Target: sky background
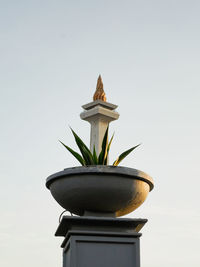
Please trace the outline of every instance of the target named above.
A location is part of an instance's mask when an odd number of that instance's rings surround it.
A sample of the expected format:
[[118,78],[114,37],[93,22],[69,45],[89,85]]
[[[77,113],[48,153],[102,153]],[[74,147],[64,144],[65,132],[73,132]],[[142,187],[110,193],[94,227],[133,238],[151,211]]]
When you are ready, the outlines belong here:
[[0,0],[0,120],[1,124],[0,137],[0,169],[1,175],[0,212],[1,216],[0,229],[0,266],[7,267],[15,266],[24,267],[49,267],[62,266],[62,252],[60,245],[63,239],[54,236],[58,223],[58,217],[63,210],[54,200],[45,186],[46,177],[65,168],[80,165],[58,142],[59,139],[76,149],[74,142],[68,124],[89,144],[89,123],[80,120],[81,106],[91,101],[99,73],[102,77],[108,101],[118,105],[119,120],[110,124],[110,134],[115,131],[115,137],[111,148],[110,159],[114,160],[119,153],[141,142],[142,146],[129,155],[121,165],[136,168],[146,172],[154,178],[155,187],[144,204],[136,211],[127,216],[131,218],[148,218],[148,222],[142,230],[141,245],[141,267],[200,267],[199,249],[200,239],[200,199],[199,195],[200,181],[200,169],[199,165],[200,151],[200,80],[199,76],[200,64],[200,0],[188,0],[122,0],[81,1],[47,0]]

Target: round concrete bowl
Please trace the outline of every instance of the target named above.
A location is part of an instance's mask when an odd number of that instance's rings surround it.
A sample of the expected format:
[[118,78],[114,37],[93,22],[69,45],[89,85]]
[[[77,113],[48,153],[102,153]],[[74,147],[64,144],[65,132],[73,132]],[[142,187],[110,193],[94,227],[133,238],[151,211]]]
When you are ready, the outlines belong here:
[[80,167],[68,168],[63,170],[48,177],[46,183],[47,188],[48,188],[56,201],[65,209],[76,215],[94,214],[98,216],[99,214],[118,217],[130,213],[140,206],[144,201],[149,193],[153,188],[153,182],[152,178],[143,172],[135,169],[124,167],[105,166],[97,165],[98,166]]

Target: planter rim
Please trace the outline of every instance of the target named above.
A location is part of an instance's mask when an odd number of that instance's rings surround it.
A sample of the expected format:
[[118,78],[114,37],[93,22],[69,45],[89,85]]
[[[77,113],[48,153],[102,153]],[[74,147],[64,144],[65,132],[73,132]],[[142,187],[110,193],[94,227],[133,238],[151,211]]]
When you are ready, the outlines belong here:
[[87,174],[91,174],[101,175],[105,173],[105,174],[110,175],[122,176],[134,179],[136,179],[144,181],[149,184],[151,192],[154,187],[153,179],[147,174],[142,171],[135,169],[127,167],[104,165],[97,165],[93,166],[83,166],[66,168],[62,171],[53,174],[46,178],[46,186],[49,190],[52,182],[57,179],[68,176]]

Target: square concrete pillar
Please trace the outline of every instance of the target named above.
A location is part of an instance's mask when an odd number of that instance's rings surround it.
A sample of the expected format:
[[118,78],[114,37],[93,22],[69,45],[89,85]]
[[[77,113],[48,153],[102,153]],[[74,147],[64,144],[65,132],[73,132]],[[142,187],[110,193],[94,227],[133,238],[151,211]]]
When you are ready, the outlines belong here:
[[100,217],[78,217],[64,216],[56,232],[56,236],[65,236],[64,240],[61,246],[63,249],[63,267],[140,267],[140,239],[141,233],[138,233],[139,231],[147,221],[146,219],[129,219],[123,218],[123,219]]

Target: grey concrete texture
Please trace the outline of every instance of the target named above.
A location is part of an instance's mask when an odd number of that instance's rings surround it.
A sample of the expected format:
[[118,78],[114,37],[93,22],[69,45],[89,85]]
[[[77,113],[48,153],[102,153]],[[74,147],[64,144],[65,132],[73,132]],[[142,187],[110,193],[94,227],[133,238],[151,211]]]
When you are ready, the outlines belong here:
[[105,119],[103,120],[108,120],[109,122],[115,120],[119,118],[119,113],[117,113],[117,112],[101,106],[99,105],[81,113],[80,115],[81,119],[85,120],[90,122],[95,120],[97,116],[100,116]]
[[118,106],[114,104],[100,100],[96,100],[94,101],[89,103],[82,106],[83,109],[87,110],[91,109],[96,106],[98,106],[96,105],[104,107],[111,110],[112,110],[116,109]]
[[80,231],[84,231],[88,232],[95,231],[107,233],[111,233],[116,232],[120,235],[123,234],[133,234],[140,237],[142,235],[139,232],[147,222],[148,221],[147,219],[137,218],[131,219],[133,218],[116,218],[106,217],[84,216],[63,216],[61,221],[56,231],[55,236],[62,236],[66,238],[68,234],[69,231],[74,231],[72,230]]
[[146,219],[110,218],[88,217],[64,216],[56,232],[56,236],[65,236],[61,246],[63,249],[63,267],[109,267],[113,266],[118,267],[140,267],[140,239],[141,233],[137,233],[147,221]]
[[83,233],[81,234],[71,233],[70,239],[68,241],[63,251],[63,267],[113,267],[111,266],[120,267],[140,267],[140,257],[139,242],[139,238],[122,236],[106,236],[107,235],[98,236],[93,233],[93,235],[87,235]]
[[145,200],[148,194],[153,188],[153,181],[151,177],[143,172],[132,168],[110,166],[106,166],[96,165],[98,166],[80,167],[68,168],[63,171],[54,174],[48,177],[46,183],[47,188],[50,190],[52,195],[59,204],[65,209],[77,215],[83,216],[86,212],[93,213],[98,217],[98,213],[103,214],[108,214],[111,216],[117,217],[125,215],[133,211],[141,205]]

